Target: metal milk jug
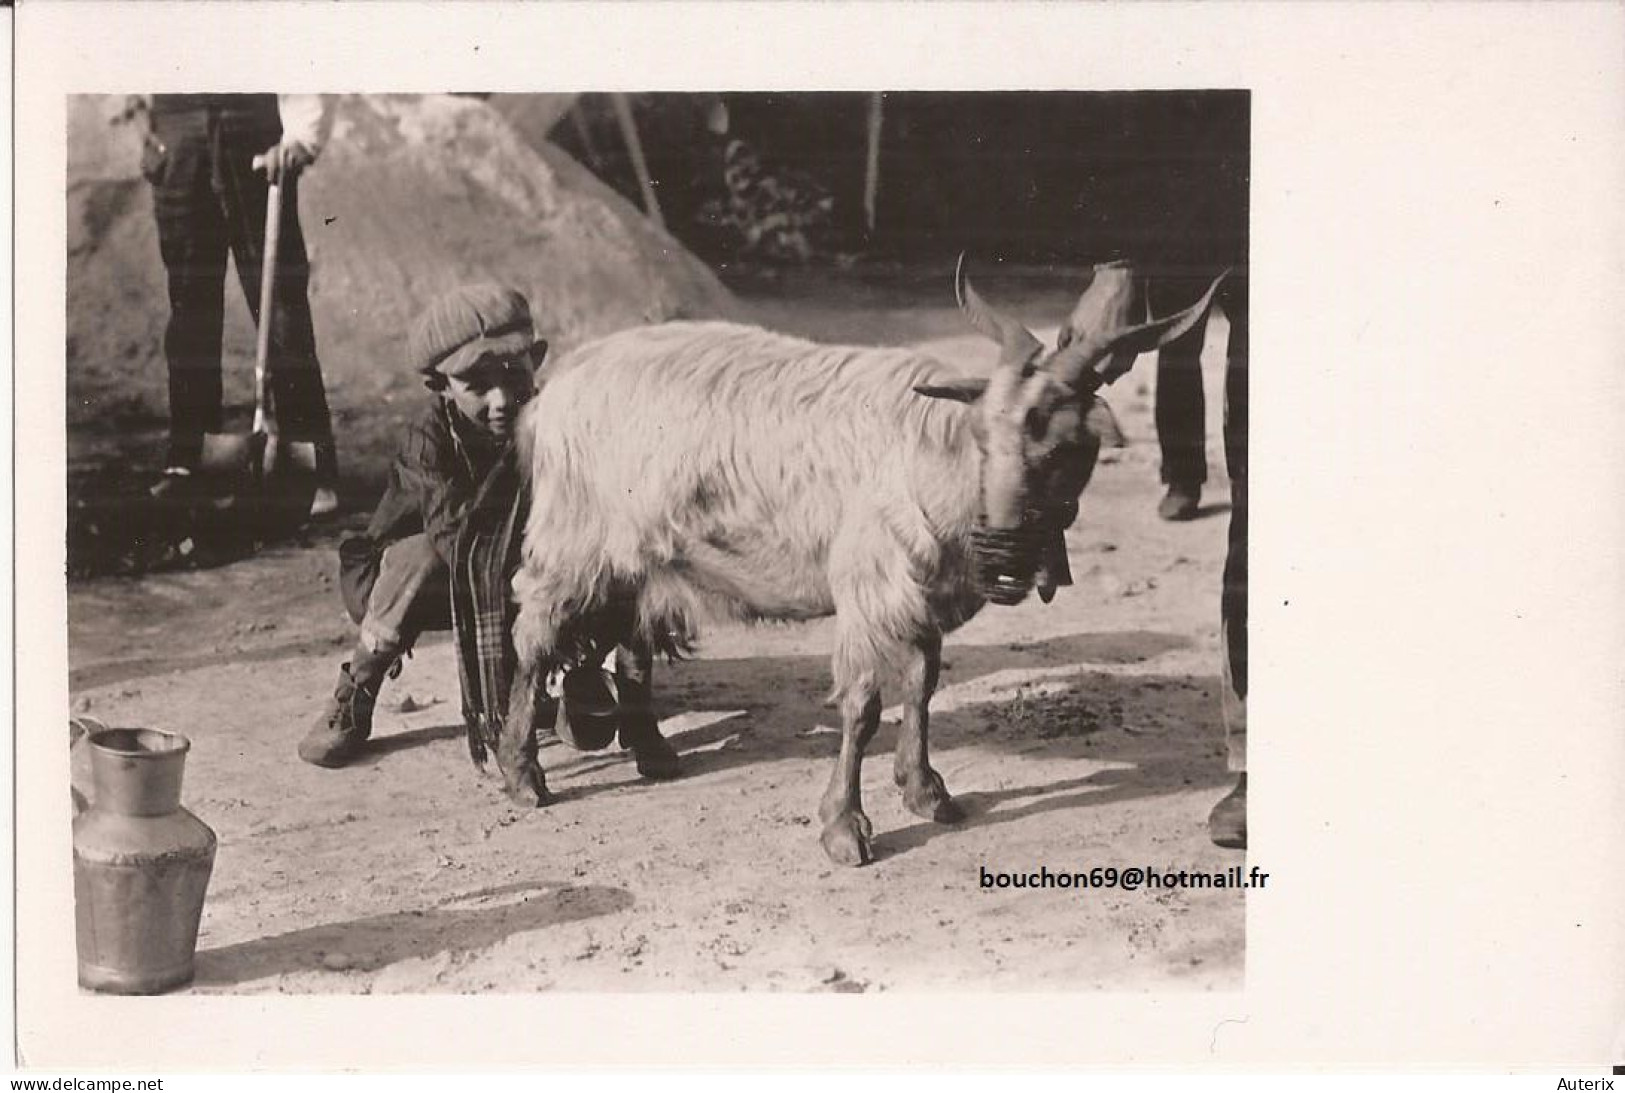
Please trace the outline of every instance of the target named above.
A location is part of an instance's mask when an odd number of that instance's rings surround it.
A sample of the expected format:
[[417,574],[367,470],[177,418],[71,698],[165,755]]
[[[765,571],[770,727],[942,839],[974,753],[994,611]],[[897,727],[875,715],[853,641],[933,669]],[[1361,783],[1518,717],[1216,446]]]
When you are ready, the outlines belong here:
[[98,728],[87,735],[94,793],[89,807],[73,821],[74,884],[79,983],[83,987],[120,994],[155,994],[191,981],[197,934],[217,844],[215,832],[179,804],[183,772],[190,741],[182,735],[142,728]]

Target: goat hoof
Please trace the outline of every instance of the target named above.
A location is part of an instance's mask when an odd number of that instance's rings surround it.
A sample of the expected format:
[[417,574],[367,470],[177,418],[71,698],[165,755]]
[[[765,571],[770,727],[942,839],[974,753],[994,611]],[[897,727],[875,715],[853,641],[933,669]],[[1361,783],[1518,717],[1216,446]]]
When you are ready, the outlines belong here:
[[962,807],[948,795],[938,796],[932,791],[919,794],[905,792],[904,803],[908,811],[919,817],[940,824],[957,824],[963,821],[966,815]]
[[821,842],[828,856],[838,865],[859,866],[872,862],[872,826],[867,816],[860,812],[848,812],[838,816],[826,825],[821,836]]
[[517,772],[514,778],[505,780],[504,792],[508,799],[518,806],[528,808],[540,808],[552,802],[552,797],[547,788],[541,771],[537,768],[532,767]]
[[908,780],[903,787],[903,799],[905,807],[909,812],[924,819],[943,824],[955,824],[964,820],[965,812],[948,792],[942,779],[935,771],[930,771],[925,778]]

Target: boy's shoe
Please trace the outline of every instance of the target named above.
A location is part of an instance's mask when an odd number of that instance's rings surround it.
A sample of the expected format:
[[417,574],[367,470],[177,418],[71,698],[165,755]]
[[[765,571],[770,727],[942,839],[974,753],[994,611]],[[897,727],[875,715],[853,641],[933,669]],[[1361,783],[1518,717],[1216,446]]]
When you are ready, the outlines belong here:
[[321,518],[335,513],[340,505],[335,490],[327,485],[316,488],[310,507],[309,514],[310,518]]
[[636,767],[640,775],[651,780],[671,780],[680,776],[680,758],[671,745],[660,733],[657,725],[652,717],[632,717],[623,722],[620,731],[621,746],[632,751]]
[[334,768],[344,766],[359,754],[371,732],[373,712],[382,683],[399,663],[398,658],[358,650],[353,662],[343,663],[333,696],[310,730],[298,745],[298,754],[304,761],[323,767]]
[[1215,805],[1210,814],[1208,822],[1211,840],[1218,846],[1229,849],[1247,849],[1246,797],[1246,772],[1239,775],[1235,788]]
[[1170,483],[1166,494],[1158,508],[1158,514],[1162,519],[1170,521],[1185,521],[1193,519],[1197,514],[1200,507],[1201,484]]

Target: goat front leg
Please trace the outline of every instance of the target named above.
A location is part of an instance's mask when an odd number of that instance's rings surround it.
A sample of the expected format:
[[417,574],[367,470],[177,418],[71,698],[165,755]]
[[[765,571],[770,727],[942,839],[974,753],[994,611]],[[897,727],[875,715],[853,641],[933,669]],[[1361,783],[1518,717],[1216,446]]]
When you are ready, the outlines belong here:
[[940,775],[929,764],[928,745],[929,703],[938,682],[942,640],[940,634],[932,633],[916,640],[904,677],[904,702],[901,728],[896,747],[893,780],[902,788],[905,807],[913,814],[938,823],[957,823],[964,819],[963,809],[952,799]]
[[853,684],[843,689],[840,705],[842,718],[842,742],[839,756],[819,808],[819,815],[824,825],[820,841],[829,857],[838,864],[857,866],[871,862],[872,824],[862,809],[860,789],[861,768],[864,751],[878,729],[881,711],[880,692],[872,674],[865,673]]

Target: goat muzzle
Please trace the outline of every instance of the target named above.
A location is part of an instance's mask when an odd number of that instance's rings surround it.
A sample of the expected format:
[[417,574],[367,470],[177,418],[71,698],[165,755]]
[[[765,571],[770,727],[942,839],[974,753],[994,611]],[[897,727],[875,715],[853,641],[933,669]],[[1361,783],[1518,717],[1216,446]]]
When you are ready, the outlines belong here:
[[1025,520],[1020,527],[1005,529],[979,524],[971,533],[976,585],[980,594],[995,604],[1010,606],[1018,605],[1033,588],[1038,561],[1043,542],[1043,529]]
[[1051,602],[1057,588],[1073,584],[1063,533],[1077,515],[1076,503],[1027,510],[1020,527],[1007,529],[991,528],[982,520],[972,532],[972,546],[977,590],[990,602],[1003,606],[1013,606],[1021,603],[1036,585],[1044,604]]

